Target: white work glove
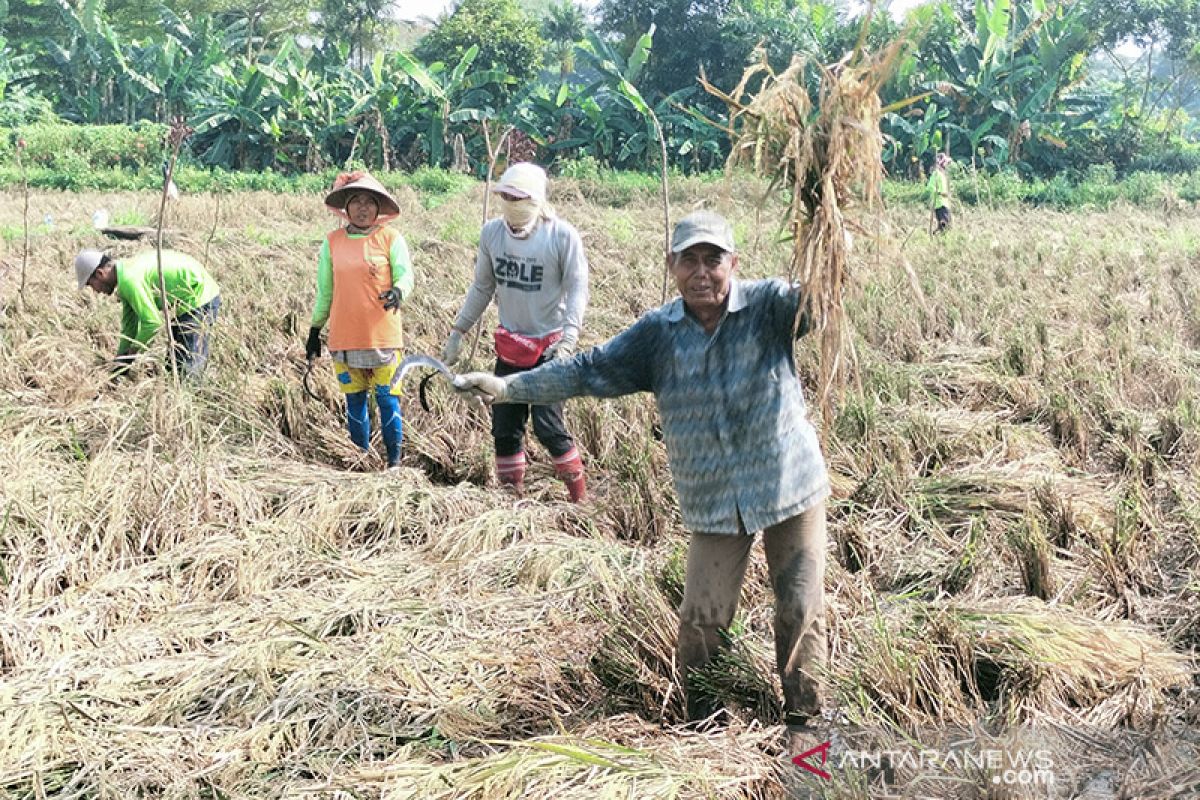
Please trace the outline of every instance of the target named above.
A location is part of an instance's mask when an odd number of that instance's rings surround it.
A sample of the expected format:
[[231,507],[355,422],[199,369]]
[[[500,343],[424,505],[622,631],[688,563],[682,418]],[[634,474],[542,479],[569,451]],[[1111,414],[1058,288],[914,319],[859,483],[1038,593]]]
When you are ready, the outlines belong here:
[[463,335],[458,329],[453,329],[448,338],[442,352],[442,356],[441,360],[448,366],[452,366],[457,363],[460,357],[463,343]]
[[453,381],[454,388],[460,395],[469,398],[477,398],[486,404],[501,403],[506,401],[508,394],[508,383],[506,379],[489,373],[481,372],[474,372],[456,376]]
[[577,346],[577,334],[565,334],[557,341],[548,347],[546,353],[548,359],[557,360],[565,360],[574,356]]

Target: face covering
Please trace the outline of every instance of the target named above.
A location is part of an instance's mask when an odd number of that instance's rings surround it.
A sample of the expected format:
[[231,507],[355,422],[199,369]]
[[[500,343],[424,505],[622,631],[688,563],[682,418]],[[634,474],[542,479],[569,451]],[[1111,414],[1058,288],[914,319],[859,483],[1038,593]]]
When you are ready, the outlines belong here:
[[531,226],[540,213],[540,205],[536,200],[529,198],[514,201],[500,197],[500,204],[503,217],[510,228],[519,231]]

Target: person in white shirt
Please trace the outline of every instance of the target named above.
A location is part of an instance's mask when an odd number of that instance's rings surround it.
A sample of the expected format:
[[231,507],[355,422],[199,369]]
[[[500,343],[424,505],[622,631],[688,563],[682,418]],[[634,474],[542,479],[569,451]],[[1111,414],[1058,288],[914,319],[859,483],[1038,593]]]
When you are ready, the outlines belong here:
[[[443,361],[450,366],[459,360],[464,337],[495,297],[500,325],[495,332],[496,375],[509,375],[525,371],[554,359],[567,359],[575,354],[588,298],[588,266],[578,230],[557,216],[547,201],[547,177],[544,169],[526,161],[509,166],[493,190],[499,195],[502,217],[483,224],[473,281],[443,350]],[[557,475],[566,483],[571,500],[578,503],[587,497],[583,462],[564,421],[562,403],[543,405],[514,404],[493,407],[492,427],[498,480],[519,495],[523,492],[526,463],[524,440],[527,421],[532,415],[534,434],[551,455]]]

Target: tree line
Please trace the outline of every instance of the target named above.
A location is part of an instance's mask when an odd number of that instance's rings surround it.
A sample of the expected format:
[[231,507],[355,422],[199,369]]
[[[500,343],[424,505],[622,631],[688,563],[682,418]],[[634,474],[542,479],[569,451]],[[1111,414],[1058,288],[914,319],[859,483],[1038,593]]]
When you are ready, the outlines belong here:
[[624,169],[657,168],[659,123],[671,167],[684,172],[717,169],[727,154],[724,104],[700,89],[698,76],[731,91],[748,65],[763,59],[780,71],[797,55],[814,64],[834,64],[860,46],[879,47],[902,36],[910,43],[883,91],[886,166],[893,175],[920,174],[936,150],[981,170],[1046,175],[1092,169],[1186,171],[1200,167],[1200,0],[931,0],[898,19],[885,12],[822,0],[602,0],[590,16],[567,0],[531,9],[513,0],[466,0],[427,26],[398,23],[385,2],[365,0],[0,0],[0,127],[59,120],[84,124],[130,124],[185,116],[194,127],[189,158],[214,167],[296,173],[355,163],[375,168],[457,167],[478,172],[499,140],[523,157]]

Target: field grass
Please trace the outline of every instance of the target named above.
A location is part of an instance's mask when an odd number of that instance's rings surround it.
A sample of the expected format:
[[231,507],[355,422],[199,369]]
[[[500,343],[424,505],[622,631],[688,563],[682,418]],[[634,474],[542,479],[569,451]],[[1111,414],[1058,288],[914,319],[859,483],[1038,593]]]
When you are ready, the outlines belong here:
[[[771,656],[770,595],[757,548],[727,658],[709,676],[731,704],[728,723],[707,732],[686,731],[672,652],[684,538],[650,398],[571,401],[567,418],[587,461],[594,501],[571,507],[542,450],[533,446],[530,497],[516,502],[494,486],[487,419],[433,384],[429,414],[405,396],[406,469],[384,474],[378,453],[363,461],[348,440],[326,360],[307,399],[300,385],[318,242],[333,222],[313,195],[225,194],[208,258],[224,298],[208,383],[180,391],[146,367],[135,381],[110,386],[103,363],[116,347],[118,303],[75,290],[70,262],[77,248],[99,244],[89,220],[99,206],[118,219],[153,219],[157,194],[36,193],[30,217],[53,216],[54,228],[35,227],[25,300],[19,300],[20,235],[0,242],[0,798],[239,798],[293,796],[368,798],[1195,797],[1200,790],[1196,649],[1200,636],[1200,233],[1194,206],[1165,212],[1121,207],[1102,213],[966,209],[949,235],[931,241],[922,209],[900,205],[870,227],[891,242],[882,248],[860,234],[850,260],[857,383],[821,431],[834,482],[829,570],[830,694],[841,748],[923,750],[967,736],[980,747],[1049,751],[1054,786],[1007,784],[992,767],[882,770],[841,760],[825,782],[791,764],[783,746]],[[653,188],[632,190],[617,208],[585,185],[560,180],[552,200],[583,232],[593,272],[584,346],[604,340],[657,303],[661,276],[659,213]],[[403,311],[409,351],[437,353],[468,283],[482,200],[478,186],[430,201],[412,186],[400,189],[401,221],[418,269],[418,290]],[[757,187],[682,180],[672,190],[676,216],[708,200],[730,215],[745,239],[744,275],[783,274],[787,245],[772,245],[777,208],[757,218],[749,199]],[[169,221],[172,245],[202,255],[214,224],[215,198],[185,194]],[[20,196],[0,194],[0,230],[20,231]],[[801,343],[797,360],[807,380],[818,372],[812,343]],[[471,365],[489,365],[486,335]],[[905,261],[926,298],[917,302]]]

